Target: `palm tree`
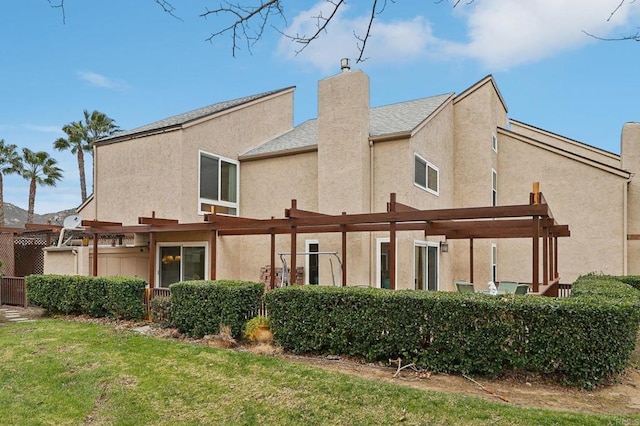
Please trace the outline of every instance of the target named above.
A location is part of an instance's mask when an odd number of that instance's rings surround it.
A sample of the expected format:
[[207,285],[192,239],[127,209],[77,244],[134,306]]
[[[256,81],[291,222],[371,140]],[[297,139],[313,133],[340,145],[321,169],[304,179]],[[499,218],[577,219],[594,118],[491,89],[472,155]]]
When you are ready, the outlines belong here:
[[12,144],[5,144],[4,139],[0,139],[0,226],[4,226],[4,211],[3,188],[3,179],[4,175],[18,172],[20,168],[19,161],[20,157],[16,150],[16,145]]
[[62,169],[56,166],[57,161],[48,155],[48,153],[43,151],[37,152],[33,152],[27,148],[23,148],[22,165],[20,172],[23,178],[30,181],[28,210],[26,223],[32,223],[33,219],[36,191],[37,185],[55,186],[57,181],[61,180],[62,176]]
[[119,130],[119,126],[115,125],[115,120],[112,119],[105,114],[95,110],[91,114],[86,110],[83,111],[84,116],[85,128],[84,138],[86,143],[89,145],[89,149],[92,150],[94,143],[104,137],[114,134]]
[[87,199],[85,170],[84,159],[84,151],[90,151],[91,149],[90,145],[84,141],[85,128],[81,122],[72,122],[62,127],[63,132],[67,134],[67,138],[58,138],[54,143],[54,148],[57,150],[70,150],[72,154],[77,156],[81,190],[81,198],[83,203]]
[[62,130],[67,134],[67,138],[59,138],[54,143],[54,148],[58,150],[63,150],[70,149],[72,154],[77,155],[80,180],[82,202],[86,201],[87,197],[84,158],[84,151],[92,153],[93,149],[93,144],[100,139],[113,134],[119,130],[119,126],[115,125],[115,121],[105,114],[95,110],[91,113],[83,109],[84,121],[72,122],[64,126]]

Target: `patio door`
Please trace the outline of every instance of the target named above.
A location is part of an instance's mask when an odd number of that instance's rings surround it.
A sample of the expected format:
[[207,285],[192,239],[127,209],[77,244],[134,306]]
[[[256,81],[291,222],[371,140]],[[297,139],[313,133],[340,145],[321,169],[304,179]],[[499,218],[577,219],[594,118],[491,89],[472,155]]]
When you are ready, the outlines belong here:
[[383,288],[390,289],[390,238],[376,238],[376,286],[379,288]]
[[306,278],[305,280],[305,284],[315,285],[319,284],[319,254],[312,254],[319,252],[319,244],[318,240],[306,240],[305,245],[306,245],[305,252],[307,253],[305,257],[305,274]]
[[439,287],[439,247],[437,243],[423,242],[417,240],[414,244],[415,257],[414,270],[415,289],[420,290],[437,291]]
[[182,281],[207,279],[206,250],[206,244],[202,243],[198,244],[162,245],[158,246],[159,272],[159,276],[157,281],[160,287],[168,288],[170,284]]

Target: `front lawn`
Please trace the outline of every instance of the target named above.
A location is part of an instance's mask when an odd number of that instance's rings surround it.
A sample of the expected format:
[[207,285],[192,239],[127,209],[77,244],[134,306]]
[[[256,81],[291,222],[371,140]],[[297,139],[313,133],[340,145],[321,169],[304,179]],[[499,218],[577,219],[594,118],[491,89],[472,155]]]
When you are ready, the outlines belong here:
[[0,323],[0,424],[155,424],[271,424],[275,425],[326,424],[427,424],[468,425],[558,425],[639,424],[640,416],[601,416],[518,408],[502,403],[493,403],[477,398],[425,391],[363,379],[285,361],[281,359],[213,348],[193,343],[159,339],[108,326],[48,319],[30,323]]

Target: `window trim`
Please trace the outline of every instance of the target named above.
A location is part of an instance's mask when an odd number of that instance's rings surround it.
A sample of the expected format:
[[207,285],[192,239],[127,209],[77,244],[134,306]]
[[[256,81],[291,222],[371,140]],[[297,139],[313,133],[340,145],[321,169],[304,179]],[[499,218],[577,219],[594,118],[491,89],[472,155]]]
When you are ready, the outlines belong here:
[[498,151],[498,142],[497,135],[494,133],[492,133],[492,149],[496,154]]
[[[201,206],[203,203],[230,208],[234,208],[236,211],[235,215],[229,215],[232,216],[240,216],[239,201],[240,193],[240,165],[238,161],[216,154],[202,150],[198,150],[198,162],[197,177],[198,181],[197,192],[197,210],[199,215],[211,213],[210,211],[205,211],[201,210]],[[220,167],[220,162],[223,161],[230,164],[234,164],[236,168],[236,192],[235,196],[236,202],[232,202],[220,200],[216,200],[200,197],[201,183],[201,159],[203,155],[210,158],[218,158],[218,197],[220,197],[221,189],[221,178],[222,167]]]
[[[162,247],[180,247],[180,255],[182,260],[183,254],[183,247],[204,247],[205,251],[204,262],[204,280],[210,280],[210,267],[209,262],[210,256],[209,241],[180,241],[170,242],[166,242],[158,242],[156,245],[156,251],[155,255],[156,259],[156,266],[155,277],[156,287],[161,288],[167,288],[165,287],[161,287],[161,268],[162,260],[160,256]],[[182,267],[182,261],[181,259],[180,270],[180,278],[182,283],[182,276],[183,272]]]
[[497,247],[497,243],[492,243],[491,246],[491,277],[493,282],[497,284],[498,276],[498,270]]
[[[310,259],[311,253],[310,246],[315,243],[318,247],[319,252],[319,239],[309,239],[305,241],[305,252],[307,253],[305,256],[304,282],[305,285],[310,285]],[[319,261],[319,255],[316,254],[315,256],[318,256],[318,263]],[[318,275],[318,282],[320,278]]]
[[[414,280],[414,290],[419,291],[440,291],[440,244],[437,242],[428,241],[424,240],[414,240],[413,272]],[[416,266],[415,251],[417,247],[424,247],[426,250],[427,259],[425,267],[425,289],[421,290],[417,290],[415,286],[417,278],[416,275]],[[429,281],[428,283],[429,271],[428,264],[429,248],[435,248],[436,250],[437,261],[436,282],[436,290],[429,290]]]
[[491,202],[494,207],[498,205],[498,175],[496,170],[492,168],[491,180],[492,196]]
[[[440,172],[438,167],[433,164],[417,153],[414,153],[414,177],[413,181],[415,186],[430,193],[434,195],[439,196],[440,182]],[[416,182],[415,163],[416,159],[425,164],[426,186],[423,186]],[[437,190],[434,190],[428,187],[429,185],[429,168],[435,170],[437,174],[436,183]]]

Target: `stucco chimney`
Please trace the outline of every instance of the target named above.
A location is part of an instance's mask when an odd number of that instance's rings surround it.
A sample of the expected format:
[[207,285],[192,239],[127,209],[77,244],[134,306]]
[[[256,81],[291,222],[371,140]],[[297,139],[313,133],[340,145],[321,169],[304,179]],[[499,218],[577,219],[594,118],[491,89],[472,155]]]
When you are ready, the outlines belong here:
[[[623,126],[621,138],[621,167],[632,173],[631,178],[627,188],[627,234],[636,235],[640,235],[640,123],[627,123]],[[627,259],[637,259],[640,254],[640,240],[631,240],[627,242]],[[640,269],[638,269],[637,262],[627,262],[629,268],[626,273],[635,275],[640,273]]]
[[369,164],[370,160],[369,149],[369,77],[360,70],[350,71],[343,66],[340,74],[319,81],[318,86],[318,206],[321,213],[338,214],[344,211],[351,213],[369,211]]

